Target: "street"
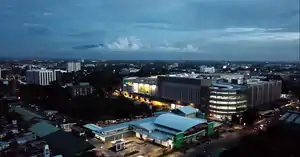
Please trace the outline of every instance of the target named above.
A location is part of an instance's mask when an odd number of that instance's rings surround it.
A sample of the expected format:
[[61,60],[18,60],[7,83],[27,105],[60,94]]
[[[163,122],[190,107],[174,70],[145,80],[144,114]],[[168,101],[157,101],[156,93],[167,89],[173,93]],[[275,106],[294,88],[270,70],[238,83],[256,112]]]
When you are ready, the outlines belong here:
[[188,150],[183,156],[186,157],[195,157],[197,156],[202,157],[210,156],[216,149],[223,148],[227,149],[235,145],[241,138],[242,137],[249,134],[255,133],[254,129],[247,129],[239,131],[238,131],[226,134],[225,136],[221,137],[218,139],[211,140],[209,143],[204,143],[198,146]]

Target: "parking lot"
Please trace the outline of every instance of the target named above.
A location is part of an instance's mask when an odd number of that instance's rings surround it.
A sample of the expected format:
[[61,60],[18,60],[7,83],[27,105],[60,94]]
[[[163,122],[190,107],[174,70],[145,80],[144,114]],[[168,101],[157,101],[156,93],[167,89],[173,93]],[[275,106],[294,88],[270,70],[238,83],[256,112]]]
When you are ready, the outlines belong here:
[[135,137],[132,137],[124,139],[126,140],[125,149],[118,152],[115,151],[111,149],[112,145],[111,142],[108,142],[104,143],[97,139],[94,138],[87,140],[97,148],[95,149],[101,149],[104,153],[107,156],[111,156],[115,157],[119,156],[134,157],[141,155],[139,156],[147,156],[154,157],[158,156],[162,153],[165,148],[165,147],[150,143],[151,142],[144,141],[139,139]]

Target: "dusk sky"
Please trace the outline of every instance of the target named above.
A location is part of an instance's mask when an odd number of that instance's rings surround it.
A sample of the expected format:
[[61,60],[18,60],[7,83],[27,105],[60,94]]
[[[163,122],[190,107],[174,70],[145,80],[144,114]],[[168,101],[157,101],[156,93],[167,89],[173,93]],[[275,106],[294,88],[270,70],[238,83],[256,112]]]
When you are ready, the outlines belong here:
[[111,59],[137,59],[141,56],[148,59],[176,59],[180,58],[191,59],[221,59],[244,60],[297,60],[299,53],[299,0],[0,0],[0,56],[24,57],[45,56],[57,57],[62,56],[70,56],[89,57],[89,55]]

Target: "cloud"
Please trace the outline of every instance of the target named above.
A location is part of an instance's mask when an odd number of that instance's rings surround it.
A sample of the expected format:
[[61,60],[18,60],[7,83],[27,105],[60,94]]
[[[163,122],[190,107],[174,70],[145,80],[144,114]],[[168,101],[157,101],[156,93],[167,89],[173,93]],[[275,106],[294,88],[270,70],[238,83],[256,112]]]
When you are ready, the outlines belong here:
[[[0,49],[4,51],[24,52],[26,48],[28,52],[34,51],[40,47],[47,47],[50,52],[60,51],[61,47],[70,47],[79,45],[79,49],[90,49],[95,44],[103,44],[102,48],[95,47],[95,50],[101,52],[106,50],[141,51],[147,50],[147,53],[152,53],[153,51],[213,53],[225,56],[230,56],[238,44],[243,53],[251,55],[253,51],[278,53],[282,53],[282,50],[297,54],[299,50],[299,0],[177,0],[128,0],[131,2],[116,0],[103,1],[95,0],[84,1],[80,0],[67,0],[62,2],[54,1],[43,1],[35,0],[18,2],[9,0],[1,0],[0,11],[0,31],[2,43],[7,43],[5,48]],[[31,38],[35,35],[43,36],[43,38]],[[279,45],[284,45],[282,49],[277,48]],[[255,47],[255,49],[250,49],[246,47]],[[15,47],[16,44],[24,47]],[[9,14],[5,13],[10,10]],[[8,43],[16,43],[12,45]],[[25,21],[29,22],[24,24]]]
[[32,23],[25,23],[23,24],[26,29],[27,27],[27,29],[31,34],[40,35],[48,35],[53,33],[54,31],[54,30],[47,26],[42,24]]
[[235,28],[225,28],[223,31],[227,33],[240,33],[255,32],[261,32],[274,31],[278,31],[283,29],[281,28],[268,28],[270,29],[262,28],[249,28],[245,27],[247,28],[241,27],[242,28],[237,27]]
[[107,44],[107,48],[114,50],[139,50],[145,48],[145,46],[146,45],[142,44],[141,40],[136,37],[132,36],[128,36],[130,37],[125,37],[119,38],[115,41],[109,44]]
[[92,44],[88,45],[81,45],[72,47],[73,49],[78,50],[85,50],[99,48],[103,48],[104,45],[102,44]]
[[300,33],[298,32],[287,32],[283,30],[285,29],[279,28],[268,28],[270,29],[264,28],[226,28],[222,30],[219,32],[223,32],[212,37],[210,41],[223,42],[230,42],[243,41],[264,42],[287,41],[296,41],[300,39]]
[[115,41],[111,43],[107,44],[104,45],[104,48],[107,48],[113,50],[134,51],[145,50],[159,51],[163,52],[164,51],[183,52],[199,52],[199,48],[196,47],[191,44],[175,43],[171,43],[165,40],[164,41],[164,42],[158,45],[153,43],[143,41],[140,39],[134,36],[131,36],[127,37],[123,37],[119,38]]
[[50,16],[54,14],[50,12],[49,12],[44,12],[43,15],[46,16]]

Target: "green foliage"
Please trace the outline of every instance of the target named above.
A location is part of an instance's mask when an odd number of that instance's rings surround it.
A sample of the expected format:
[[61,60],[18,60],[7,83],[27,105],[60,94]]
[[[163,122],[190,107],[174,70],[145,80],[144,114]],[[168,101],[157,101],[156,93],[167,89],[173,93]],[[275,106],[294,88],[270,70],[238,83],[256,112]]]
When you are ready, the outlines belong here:
[[127,99],[123,97],[121,97],[114,99],[109,99],[107,96],[112,90],[118,86],[119,77],[109,74],[106,75],[102,73],[96,72],[82,79],[86,82],[90,82],[92,86],[96,87],[96,91],[93,95],[77,97],[72,97],[70,92],[68,88],[62,88],[59,84],[55,83],[49,86],[29,85],[22,85],[20,89],[20,96],[23,101],[28,104],[36,104],[46,109],[53,109],[75,118],[90,120],[102,120],[111,119],[126,118],[130,118],[131,116],[144,114],[147,115],[151,115],[151,111],[146,104],[134,104],[133,101]]

